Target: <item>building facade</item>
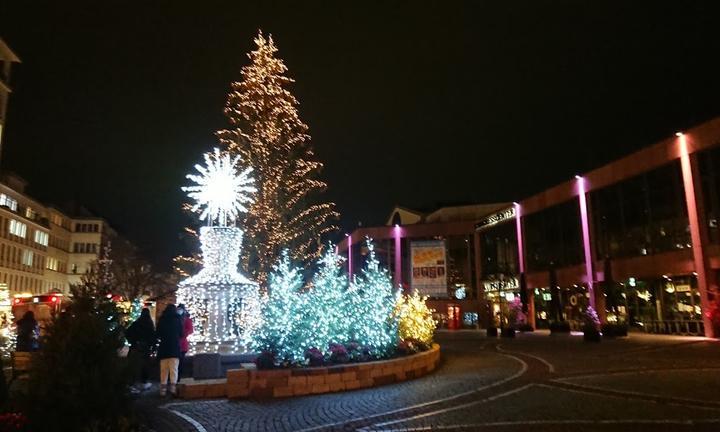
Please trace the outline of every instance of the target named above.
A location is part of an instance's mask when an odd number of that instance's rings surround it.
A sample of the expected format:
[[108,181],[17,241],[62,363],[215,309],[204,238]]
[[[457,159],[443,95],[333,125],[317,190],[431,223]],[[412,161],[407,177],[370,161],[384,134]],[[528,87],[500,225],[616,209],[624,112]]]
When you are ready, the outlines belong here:
[[[82,276],[99,256],[102,248],[109,240],[118,237],[105,220],[94,217],[72,217],[55,207],[43,205],[25,193],[26,182],[14,174],[4,172],[0,178],[0,288],[8,288],[11,295],[32,295],[50,293],[68,293],[70,285],[80,283]],[[12,64],[20,62],[18,58],[0,38],[0,153],[2,149],[2,137],[10,92],[10,75]]]
[[1,38],[0,41],[0,154],[2,150],[2,140],[5,123],[8,102],[11,91],[10,83],[10,79],[12,64],[20,62],[19,58],[15,54],[4,42]]
[[11,295],[58,293],[68,294],[70,285],[78,284],[93,262],[100,257],[103,248],[108,242],[121,240],[105,220],[101,218],[84,216],[72,217],[55,207],[46,206],[34,200],[25,194],[25,182],[17,176],[6,174],[0,182],[0,283],[9,289]]
[[[407,212],[390,215],[388,226],[359,229],[348,235],[337,248],[348,257],[350,271],[356,272],[363,255],[361,239],[369,235],[380,245],[395,281],[408,290],[417,288],[431,296],[431,303],[450,327],[468,325],[476,315],[481,325],[501,323],[509,317],[523,292],[528,295],[528,321],[537,327],[547,326],[549,321],[560,318],[579,326],[587,307],[593,306],[605,322],[623,321],[649,332],[705,335],[715,337],[718,325],[717,296],[720,265],[720,121],[720,117],[632,154],[515,203],[442,209],[408,224],[400,222]],[[435,241],[435,268],[416,259],[424,241]],[[432,275],[437,281],[436,286],[429,290],[424,283]],[[550,304],[555,293],[559,301],[559,310]],[[458,241],[466,245],[464,252]]]

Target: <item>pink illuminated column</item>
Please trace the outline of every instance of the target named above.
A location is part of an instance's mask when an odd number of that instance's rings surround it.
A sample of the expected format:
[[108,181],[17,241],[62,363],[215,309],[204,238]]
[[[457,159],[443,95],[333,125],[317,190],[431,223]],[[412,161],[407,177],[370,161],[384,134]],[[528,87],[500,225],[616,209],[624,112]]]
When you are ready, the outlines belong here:
[[593,283],[594,278],[592,254],[589,229],[589,223],[586,196],[586,188],[585,179],[580,176],[576,176],[582,227],[583,245],[585,260],[586,275],[590,305],[596,310],[596,299],[595,299]]
[[393,229],[394,245],[394,265],[395,269],[393,281],[396,286],[402,285],[402,253],[401,249],[402,239],[402,227],[396,224]]
[[347,257],[348,265],[348,276],[351,281],[352,279],[353,270],[352,263],[352,237],[350,234],[346,234],[347,240],[347,249],[348,259]]
[[525,273],[525,265],[524,248],[522,227],[521,220],[521,207],[519,203],[514,203],[515,216],[516,220],[516,227],[517,241],[518,255],[519,269],[520,273]]
[[704,247],[700,231],[700,219],[698,213],[698,208],[696,198],[695,185],[693,177],[693,172],[687,145],[687,136],[681,133],[677,133],[681,166],[688,217],[690,229],[693,256],[699,294],[700,294],[703,320],[706,337],[715,337],[710,315],[711,305],[708,295],[708,291],[707,268],[705,258]]
[[[522,209],[519,203],[515,202],[514,205],[516,224],[517,250],[518,250],[518,265],[521,278],[526,278],[525,274],[526,270],[525,266],[524,243],[524,239],[522,225]],[[528,314],[529,324],[534,328],[536,327],[534,301],[534,290],[528,287],[526,282],[523,287],[527,290],[528,308]]]

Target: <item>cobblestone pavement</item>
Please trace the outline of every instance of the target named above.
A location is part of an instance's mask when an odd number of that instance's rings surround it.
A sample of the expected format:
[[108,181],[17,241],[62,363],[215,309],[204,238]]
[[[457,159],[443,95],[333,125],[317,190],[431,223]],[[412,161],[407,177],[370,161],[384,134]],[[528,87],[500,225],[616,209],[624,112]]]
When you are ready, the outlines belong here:
[[139,412],[151,428],[158,432],[173,431],[213,432],[250,431],[418,431],[433,430],[532,431],[720,431],[720,343],[701,338],[637,335],[598,344],[584,343],[581,336],[551,336],[545,332],[518,335],[516,339],[487,339],[483,332],[439,332],[437,339],[442,348],[442,364],[434,374],[413,381],[376,388],[343,393],[263,401],[170,401],[149,397],[138,402]]

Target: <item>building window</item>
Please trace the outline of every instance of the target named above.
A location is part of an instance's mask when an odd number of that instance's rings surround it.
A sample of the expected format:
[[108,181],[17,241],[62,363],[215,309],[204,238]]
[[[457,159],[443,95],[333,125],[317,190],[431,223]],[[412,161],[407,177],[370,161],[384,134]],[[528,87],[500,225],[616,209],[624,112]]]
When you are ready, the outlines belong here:
[[33,262],[33,257],[34,255],[32,251],[25,249],[22,252],[22,263],[23,265],[32,266]]
[[54,271],[58,271],[59,265],[59,263],[57,259],[52,257],[48,257],[46,261],[46,269],[52,270]]
[[14,199],[10,197],[5,194],[0,194],[0,206],[4,206],[9,208],[14,211],[17,211],[17,201]]
[[48,246],[49,236],[49,234],[41,231],[35,231],[35,242],[44,246]]
[[29,219],[35,219],[37,215],[37,213],[29,206],[25,208],[25,217]]
[[528,271],[544,271],[553,268],[558,268],[580,264],[584,258],[584,254],[580,221],[580,209],[577,197],[570,200],[528,215],[523,218],[524,225],[527,266]]
[[63,220],[61,216],[57,214],[52,214],[51,217],[51,222],[56,225],[61,226],[62,226],[63,222]]
[[23,223],[13,219],[11,219],[10,222],[9,231],[10,233],[20,237],[25,238],[26,236],[27,229],[27,225]]

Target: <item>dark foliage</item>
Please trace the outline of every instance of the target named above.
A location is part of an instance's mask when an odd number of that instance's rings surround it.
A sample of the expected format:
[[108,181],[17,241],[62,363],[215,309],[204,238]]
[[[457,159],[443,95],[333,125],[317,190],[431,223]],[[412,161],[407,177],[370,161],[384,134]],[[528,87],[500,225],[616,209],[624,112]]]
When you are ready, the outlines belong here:
[[597,328],[593,325],[585,325],[583,328],[583,337],[584,341],[589,342],[601,342],[601,334]]
[[570,325],[568,322],[564,321],[555,321],[550,324],[550,328],[551,334],[566,333],[570,333],[571,329],[570,330]]
[[607,337],[623,337],[627,336],[628,332],[628,328],[627,324],[617,324],[605,323],[607,324],[602,324],[601,329],[603,335]]
[[501,329],[501,337],[508,338],[515,338],[516,334],[515,328],[513,327],[505,327]]
[[534,329],[530,324],[526,323],[525,323],[518,326],[518,330],[522,332],[534,332]]
[[123,329],[119,321],[120,315],[116,306],[108,297],[111,278],[104,277],[96,272],[86,277],[83,285],[71,288],[73,299],[65,311],[54,317],[46,329],[42,342],[43,349],[32,362],[25,409],[33,432],[56,431],[61,424],[62,430],[83,431],[123,431],[132,430],[130,419],[131,402],[128,389],[131,375],[126,359],[119,356],[118,352],[124,344]]

